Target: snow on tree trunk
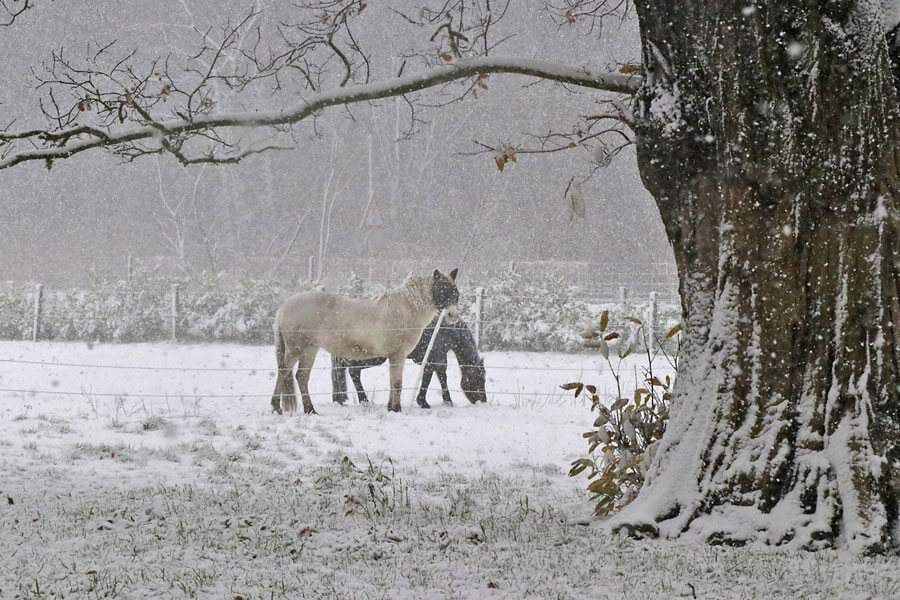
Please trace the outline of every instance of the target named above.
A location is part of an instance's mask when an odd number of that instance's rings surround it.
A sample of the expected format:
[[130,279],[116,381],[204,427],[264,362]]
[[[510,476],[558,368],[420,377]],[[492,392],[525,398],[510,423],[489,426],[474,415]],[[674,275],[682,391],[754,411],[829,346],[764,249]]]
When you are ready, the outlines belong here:
[[637,6],[642,36],[645,83],[636,98],[639,164],[644,182],[656,199],[678,264],[685,339],[669,427],[638,498],[613,520],[613,526],[640,535],[693,538],[731,544],[760,543],[811,548],[838,546],[858,552],[877,552],[897,544],[898,472],[900,453],[900,403],[896,323],[900,323],[898,299],[898,107],[880,1],[714,1],[639,0]]

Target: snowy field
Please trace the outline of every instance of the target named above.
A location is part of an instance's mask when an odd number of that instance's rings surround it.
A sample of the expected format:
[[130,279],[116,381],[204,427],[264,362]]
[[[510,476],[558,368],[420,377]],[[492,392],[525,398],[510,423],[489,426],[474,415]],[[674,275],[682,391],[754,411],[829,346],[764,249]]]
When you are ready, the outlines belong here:
[[[587,449],[581,434],[593,421],[585,403],[558,389],[560,383],[578,379],[611,389],[612,381],[591,355],[487,353],[489,403],[472,407],[457,391],[453,408],[441,406],[435,377],[430,394],[431,412],[412,407],[407,389],[400,415],[386,412],[387,367],[377,367],[363,372],[373,405],[333,405],[327,370],[315,370],[311,384],[318,416],[279,417],[269,413],[274,361],[272,348],[225,345],[106,345],[0,342],[0,470],[0,598],[417,598],[616,598],[747,598],[900,598],[900,562],[895,558],[852,558],[824,552],[814,554],[637,542],[608,534],[592,516],[582,478],[567,478],[569,463]],[[416,371],[410,362],[404,384],[414,386]],[[451,389],[458,388],[459,373],[450,368]],[[328,364],[323,353],[316,366]]]

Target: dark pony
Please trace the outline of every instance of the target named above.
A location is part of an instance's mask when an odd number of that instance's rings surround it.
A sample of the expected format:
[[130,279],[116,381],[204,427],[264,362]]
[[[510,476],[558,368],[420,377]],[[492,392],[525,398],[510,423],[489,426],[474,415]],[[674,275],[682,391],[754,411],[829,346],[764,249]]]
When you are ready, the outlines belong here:
[[[418,391],[416,401],[421,408],[431,408],[425,398],[433,374],[436,373],[441,384],[444,404],[452,405],[447,382],[447,353],[452,350],[456,356],[461,372],[461,388],[471,403],[486,402],[484,362],[478,352],[474,337],[464,321],[460,320],[453,324],[445,324],[439,329],[430,357],[425,366],[422,384]],[[347,391],[345,369],[348,370],[357,392],[359,402],[368,402],[361,380],[362,369],[383,364],[387,358],[382,357],[357,360],[333,357],[332,364],[333,401],[343,404],[347,399]],[[417,344],[408,357],[418,364],[422,364],[437,318],[435,318],[424,330]]]

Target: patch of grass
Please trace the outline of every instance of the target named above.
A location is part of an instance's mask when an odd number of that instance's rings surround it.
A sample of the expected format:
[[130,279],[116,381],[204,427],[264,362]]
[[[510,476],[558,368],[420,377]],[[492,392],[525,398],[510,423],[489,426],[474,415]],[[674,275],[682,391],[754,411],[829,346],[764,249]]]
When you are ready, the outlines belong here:
[[74,443],[72,453],[88,460],[108,455],[177,458],[188,454],[193,476],[191,484],[119,487],[116,482],[93,481],[89,494],[75,489],[62,476],[30,495],[16,494],[15,505],[4,506],[0,535],[9,551],[0,554],[0,590],[16,598],[224,597],[345,599],[416,597],[601,598],[665,599],[696,596],[729,600],[744,598],[896,597],[900,591],[900,574],[896,558],[844,559],[831,552],[806,553],[637,542],[574,523],[585,511],[579,492],[561,493],[541,467],[468,475],[451,470],[432,477],[397,471],[390,459],[340,458],[315,467],[297,465],[277,451],[247,453],[247,438],[234,437],[232,446],[204,441],[185,442],[161,449],[90,443]]
[[167,419],[158,415],[150,416],[142,420],[140,424],[140,431],[156,431],[164,428],[170,423]]
[[124,444],[94,444],[87,442],[76,442],[69,454],[69,459],[112,459],[124,462],[132,462],[134,459],[132,448]]
[[221,432],[216,421],[210,418],[203,418],[197,424],[197,429],[204,435],[211,437],[220,436]]

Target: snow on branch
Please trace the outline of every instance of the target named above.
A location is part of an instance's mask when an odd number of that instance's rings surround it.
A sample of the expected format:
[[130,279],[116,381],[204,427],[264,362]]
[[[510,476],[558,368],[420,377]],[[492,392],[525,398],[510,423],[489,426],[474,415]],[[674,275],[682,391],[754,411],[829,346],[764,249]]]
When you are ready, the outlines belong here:
[[[140,141],[158,141],[160,148],[141,153],[155,153],[181,147],[179,142],[189,135],[216,138],[216,131],[227,128],[256,128],[267,127],[282,128],[298,122],[330,106],[351,104],[407,94],[449,82],[488,73],[508,73],[525,75],[583,87],[623,94],[634,94],[641,82],[640,76],[593,71],[544,61],[503,57],[480,57],[458,60],[445,66],[384,81],[344,87],[313,94],[293,107],[279,110],[198,114],[189,119],[152,121],[147,124],[111,126],[102,128],[81,126],[54,130],[31,129],[23,131],[0,131],[0,148],[16,140],[25,140],[35,145],[34,149],[9,153],[0,160],[0,170],[28,161],[47,161],[49,166],[53,160],[63,159],[94,148],[109,148]],[[175,154],[182,163],[205,162],[217,163],[236,162],[235,156],[218,157],[211,153],[198,158]],[[241,157],[260,150],[245,151],[236,156]]]

